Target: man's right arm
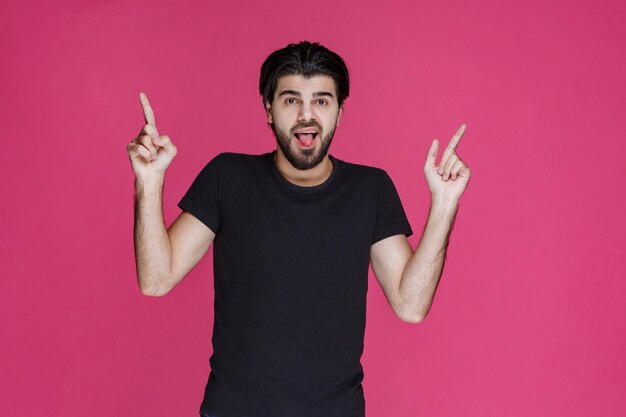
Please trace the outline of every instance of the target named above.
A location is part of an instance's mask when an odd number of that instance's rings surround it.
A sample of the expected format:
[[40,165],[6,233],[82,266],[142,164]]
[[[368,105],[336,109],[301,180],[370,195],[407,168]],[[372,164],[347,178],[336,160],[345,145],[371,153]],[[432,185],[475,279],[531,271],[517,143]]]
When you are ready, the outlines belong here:
[[160,296],[164,295],[177,285],[200,260],[208,250],[216,234],[190,213],[182,212],[170,226],[169,230],[165,228],[162,212],[162,186],[149,185],[136,183],[135,223],[134,234],[135,253],[138,283],[141,291],[144,295],[155,296]]
[[184,276],[195,266],[207,251],[215,236],[214,232],[191,214],[184,212],[166,230],[162,213],[162,192],[165,171],[178,151],[168,136],[158,136],[153,112],[145,95],[141,92],[140,97],[146,123],[140,133],[128,146],[128,152],[132,167],[136,176],[135,187],[136,191],[134,241],[138,283],[143,294],[153,296],[163,296],[181,281]]

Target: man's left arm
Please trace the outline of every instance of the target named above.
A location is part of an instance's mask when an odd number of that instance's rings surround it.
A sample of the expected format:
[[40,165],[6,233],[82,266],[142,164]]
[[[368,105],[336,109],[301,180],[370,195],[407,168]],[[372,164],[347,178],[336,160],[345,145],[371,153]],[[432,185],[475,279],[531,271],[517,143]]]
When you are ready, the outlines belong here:
[[397,235],[382,240],[372,245],[370,256],[373,271],[392,309],[401,320],[412,323],[417,323],[424,319],[430,309],[436,289],[443,271],[449,238],[456,216],[459,200],[465,189],[472,172],[456,153],[456,148],[467,126],[462,125],[446,147],[439,165],[435,164],[439,146],[438,140],[434,140],[428,153],[423,170],[431,192],[431,205],[427,223],[418,246],[414,252],[405,235]]

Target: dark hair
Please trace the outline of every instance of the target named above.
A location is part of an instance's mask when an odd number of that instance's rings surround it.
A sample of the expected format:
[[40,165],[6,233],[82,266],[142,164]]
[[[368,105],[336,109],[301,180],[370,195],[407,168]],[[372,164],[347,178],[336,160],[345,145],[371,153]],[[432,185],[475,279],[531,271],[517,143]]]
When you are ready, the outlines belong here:
[[318,43],[312,43],[305,40],[297,44],[290,44],[286,47],[275,51],[267,57],[261,67],[259,88],[264,104],[272,103],[279,78],[286,75],[301,75],[307,78],[319,75],[328,75],[334,79],[339,106],[342,106],[349,93],[349,75],[347,66],[341,57]]

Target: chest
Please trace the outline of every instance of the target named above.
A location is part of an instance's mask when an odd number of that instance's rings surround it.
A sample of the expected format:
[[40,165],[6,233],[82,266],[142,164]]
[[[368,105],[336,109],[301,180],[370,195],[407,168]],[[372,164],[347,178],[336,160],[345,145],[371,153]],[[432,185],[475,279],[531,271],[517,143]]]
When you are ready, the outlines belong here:
[[235,190],[225,190],[222,202],[221,229],[214,243],[215,267],[227,273],[229,282],[223,283],[228,286],[255,289],[261,294],[270,290],[274,296],[299,297],[323,301],[344,299],[358,295],[364,296],[367,289],[367,275],[369,264],[369,253],[376,220],[376,200],[370,190],[359,188],[349,184],[339,185],[329,192],[303,198],[295,198],[278,187],[262,187],[253,183]]

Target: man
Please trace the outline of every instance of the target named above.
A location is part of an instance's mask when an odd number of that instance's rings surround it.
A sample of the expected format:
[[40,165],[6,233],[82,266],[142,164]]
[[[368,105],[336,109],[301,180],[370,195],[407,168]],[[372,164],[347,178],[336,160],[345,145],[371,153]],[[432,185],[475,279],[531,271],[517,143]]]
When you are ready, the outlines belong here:
[[292,44],[271,54],[261,67],[260,88],[267,119],[277,139],[277,150],[263,155],[220,154],[206,165],[180,202],[181,214],[167,230],[162,219],[162,188],[165,171],[178,151],[168,136],[158,134],[153,112],[144,93],[140,93],[146,124],[127,149],[136,178],[135,248],[139,286],[145,295],[162,296],[172,289],[198,262],[214,242],[215,316],[210,374],[200,413],[220,417],[356,417],[366,415],[360,359],[362,355],[369,262],[393,311],[401,320],[418,324],[428,313],[443,267],[448,238],[460,198],[470,178],[470,170],[455,152],[466,125],[462,125],[447,147],[438,166],[435,162],[439,145],[434,139],[423,168],[431,193],[430,213],[423,235],[415,253],[406,239],[412,232],[393,183],[384,170],[344,162],[327,153],[349,92],[349,78],[346,64],[337,54],[316,43]]

